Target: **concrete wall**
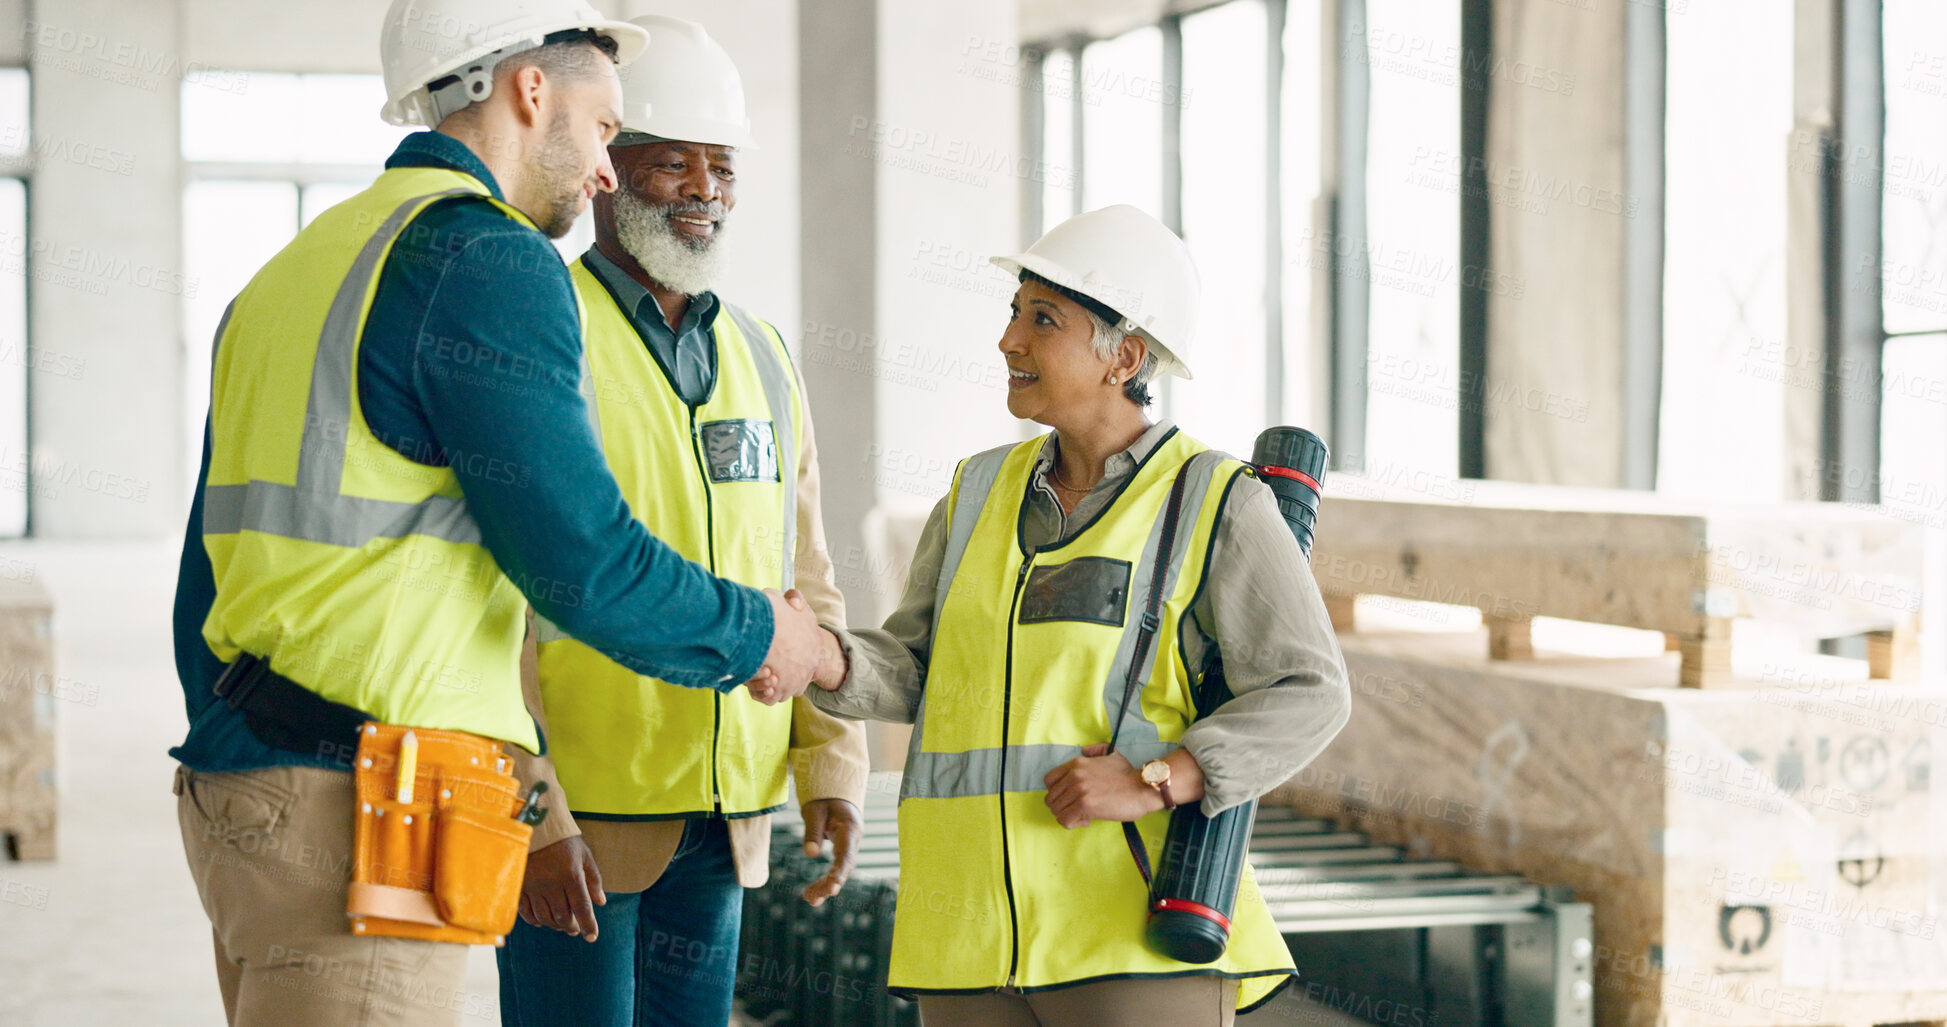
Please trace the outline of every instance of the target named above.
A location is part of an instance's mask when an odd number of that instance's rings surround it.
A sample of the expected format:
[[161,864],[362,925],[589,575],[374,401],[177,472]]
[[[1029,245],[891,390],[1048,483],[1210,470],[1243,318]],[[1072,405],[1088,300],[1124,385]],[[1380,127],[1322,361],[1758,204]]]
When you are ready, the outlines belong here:
[[[249,0],[9,0],[0,3],[0,63],[25,62],[32,68],[34,138],[61,155],[98,148],[104,159],[94,162],[43,157],[33,171],[30,192],[31,248],[11,271],[29,276],[31,341],[42,360],[32,382],[31,428],[37,477],[31,501],[34,533],[43,537],[154,538],[179,533],[192,461],[180,442],[187,358],[181,326],[184,294],[200,285],[183,265],[179,97],[184,81],[217,89],[248,89],[250,76],[215,71],[377,73],[376,37],[386,0],[290,0],[271,6]],[[778,324],[795,343],[798,335],[798,51],[793,0],[658,3],[618,0],[601,5],[620,18],[655,11],[703,20],[744,72],[759,149],[742,157],[733,264],[722,292]]]
[[0,28],[0,37],[20,38],[31,70],[35,140],[99,148],[101,162],[56,158],[75,149],[50,149],[30,181],[30,245],[26,257],[30,303],[30,341],[39,353],[59,356],[33,371],[31,428],[36,474],[30,509],[35,531],[49,536],[148,537],[179,531],[183,500],[180,434],[182,394],[181,296],[191,283],[182,271],[177,121],[179,83],[193,71],[181,50],[181,12],[178,4],[110,0],[35,0],[13,27]]

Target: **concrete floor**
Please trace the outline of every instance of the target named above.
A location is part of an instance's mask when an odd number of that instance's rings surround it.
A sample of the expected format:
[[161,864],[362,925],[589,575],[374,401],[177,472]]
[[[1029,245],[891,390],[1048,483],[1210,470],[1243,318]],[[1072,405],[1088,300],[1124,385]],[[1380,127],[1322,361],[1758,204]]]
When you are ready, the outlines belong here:
[[[63,702],[58,707],[59,856],[52,862],[0,862],[0,945],[0,1023],[13,1027],[111,1027],[221,1024],[223,1016],[214,974],[207,922],[186,870],[169,786],[174,764],[165,751],[181,737],[185,721],[171,653],[169,621],[177,555],[174,546],[103,544],[78,545],[0,544],[0,558],[33,565],[35,580],[55,598],[58,673],[82,686],[68,690],[93,702]],[[466,1027],[498,1025],[496,976],[490,949],[473,949],[465,988],[483,998]],[[1333,1025],[1359,1023],[1287,993],[1249,1022]]]

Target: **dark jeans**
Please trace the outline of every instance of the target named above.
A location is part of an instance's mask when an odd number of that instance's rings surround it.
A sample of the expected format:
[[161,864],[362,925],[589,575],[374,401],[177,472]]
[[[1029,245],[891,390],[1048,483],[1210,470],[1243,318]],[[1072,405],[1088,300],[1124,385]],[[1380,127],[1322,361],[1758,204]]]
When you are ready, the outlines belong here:
[[631,894],[607,893],[607,905],[594,907],[600,932],[593,944],[551,929],[517,923],[498,953],[502,1022],[509,1027],[698,1027],[727,1024],[732,1005],[743,896],[735,874],[725,820],[718,819],[690,820],[668,869],[647,891]]

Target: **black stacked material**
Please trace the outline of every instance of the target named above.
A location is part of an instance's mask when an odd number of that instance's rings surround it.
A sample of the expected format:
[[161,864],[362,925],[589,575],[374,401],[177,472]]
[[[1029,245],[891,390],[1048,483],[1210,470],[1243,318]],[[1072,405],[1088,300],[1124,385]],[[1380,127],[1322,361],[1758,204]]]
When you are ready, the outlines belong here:
[[778,814],[772,837],[770,879],[764,887],[746,891],[737,995],[747,1013],[770,1024],[797,1027],[918,1027],[917,1005],[885,992],[897,889],[896,804],[897,779],[892,777],[889,790],[871,792],[865,812],[868,822],[854,873],[840,894],[814,909],[801,898],[805,887],[828,872],[830,859],[805,857],[801,825],[795,811]]
[[[1298,961],[1301,980],[1262,1015],[1315,1021],[1318,1011],[1299,1004],[1302,999],[1386,1023],[1412,1025],[1482,1024],[1497,1027],[1587,1027],[1592,1021],[1591,908],[1515,876],[1474,874],[1453,862],[1409,859],[1398,847],[1372,844],[1367,836],[1272,805],[1256,812],[1248,858],[1274,921]],[[898,874],[894,775],[874,775],[865,810],[867,822],[854,875],[841,894],[814,910],[800,897],[804,886],[825,874],[830,860],[805,858],[796,812],[781,813],[773,837],[771,879],[765,887],[747,892],[738,994],[747,1012],[773,1026],[918,1027],[917,1007],[885,992]]]

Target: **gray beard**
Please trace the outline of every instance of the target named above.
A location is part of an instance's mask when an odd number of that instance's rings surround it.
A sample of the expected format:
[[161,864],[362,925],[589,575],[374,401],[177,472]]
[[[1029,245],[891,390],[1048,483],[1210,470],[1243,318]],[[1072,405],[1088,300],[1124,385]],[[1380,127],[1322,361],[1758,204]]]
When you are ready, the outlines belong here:
[[[618,241],[652,279],[669,289],[692,296],[709,291],[720,279],[727,260],[719,240],[727,219],[720,203],[681,203],[654,207],[629,192],[618,190],[614,195],[614,209]],[[706,240],[693,240],[679,235],[670,222],[670,215],[684,213],[707,214],[717,218],[716,234]]]

